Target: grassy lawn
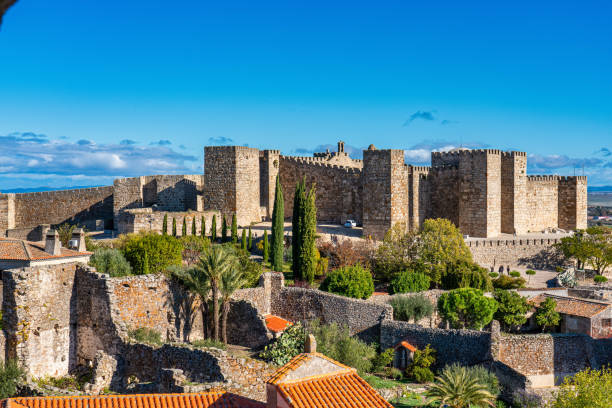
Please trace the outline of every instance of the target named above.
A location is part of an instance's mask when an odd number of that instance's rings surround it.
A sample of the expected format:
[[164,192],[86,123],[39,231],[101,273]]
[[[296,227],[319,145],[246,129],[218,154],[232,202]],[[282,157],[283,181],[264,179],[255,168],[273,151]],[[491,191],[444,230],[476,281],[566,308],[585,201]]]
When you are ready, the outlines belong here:
[[409,397],[403,397],[398,400],[394,400],[390,401],[392,405],[396,408],[415,407],[434,407],[434,405],[423,405],[423,400]]
[[392,388],[403,385],[409,383],[404,380],[396,380],[384,378],[374,375],[363,375],[363,379],[374,388],[378,389],[387,388]]

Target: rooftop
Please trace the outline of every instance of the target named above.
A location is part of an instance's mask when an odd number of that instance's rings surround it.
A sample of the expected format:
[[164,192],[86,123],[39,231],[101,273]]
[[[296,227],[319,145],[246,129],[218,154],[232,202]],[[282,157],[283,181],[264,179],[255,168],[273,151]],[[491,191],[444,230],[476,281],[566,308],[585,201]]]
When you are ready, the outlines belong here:
[[551,298],[555,300],[557,304],[555,309],[558,313],[589,318],[593,317],[610,307],[612,305],[606,302],[588,299],[572,297],[561,296],[543,293],[530,300],[530,301],[534,306],[538,306],[547,298]]
[[0,260],[15,261],[33,261],[53,259],[58,259],[72,257],[86,256],[91,255],[91,252],[80,252],[65,248],[61,248],[61,255],[53,255],[45,251],[45,242],[36,242],[21,240],[6,238],[0,238]]

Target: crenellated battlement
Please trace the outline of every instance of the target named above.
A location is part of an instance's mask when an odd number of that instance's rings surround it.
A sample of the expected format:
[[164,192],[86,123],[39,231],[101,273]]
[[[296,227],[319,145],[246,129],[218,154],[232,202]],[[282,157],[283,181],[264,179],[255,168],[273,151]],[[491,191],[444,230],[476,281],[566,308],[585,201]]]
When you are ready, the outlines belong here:
[[11,196],[17,198],[33,197],[37,197],[42,199],[54,196],[63,195],[75,195],[91,193],[108,192],[112,192],[112,186],[101,186],[99,187],[81,188],[75,189],[55,190],[38,192],[18,193],[1,193],[0,191],[0,196]]
[[523,239],[519,239],[505,240],[500,239],[496,240],[492,239],[476,240],[467,240],[466,244],[469,248],[488,247],[507,247],[530,246],[542,246],[549,247],[553,245],[561,242],[561,238],[527,238]]
[[284,160],[298,164],[308,166],[313,166],[327,168],[353,174],[357,174],[362,172],[362,169],[360,167],[356,167],[344,166],[330,163],[326,160],[318,159],[310,160],[314,158],[307,157],[289,156],[282,156],[281,154],[280,159]]

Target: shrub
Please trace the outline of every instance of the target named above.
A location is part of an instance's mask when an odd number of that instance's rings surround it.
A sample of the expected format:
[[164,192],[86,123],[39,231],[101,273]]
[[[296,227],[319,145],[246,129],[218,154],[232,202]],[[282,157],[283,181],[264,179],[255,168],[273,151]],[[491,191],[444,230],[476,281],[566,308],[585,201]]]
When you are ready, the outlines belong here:
[[[394,356],[395,352],[393,348],[388,348],[388,349],[376,355],[372,360],[372,372],[378,373],[389,367],[387,367],[392,363]],[[400,378],[401,376],[401,371],[397,370],[400,372]]]
[[73,232],[76,227],[76,225],[71,225],[67,223],[64,223],[57,227],[58,236],[62,246],[66,248],[67,248]]
[[531,391],[523,389],[518,389],[513,392],[512,397],[513,406],[523,408],[538,408],[542,407],[543,400],[541,396]]
[[604,283],[608,281],[608,279],[604,276],[600,275],[596,275],[594,278],[594,282],[599,283]]
[[499,395],[501,391],[501,387],[498,379],[496,375],[492,372],[488,370],[483,366],[477,365],[478,366],[467,367],[467,371],[477,379],[479,384],[485,385],[489,393],[495,397]]
[[297,355],[303,352],[305,339],[303,327],[299,322],[289,327],[271,344],[266,346],[259,356],[267,361],[277,365],[284,365]]
[[424,383],[433,381],[434,377],[431,367],[435,361],[435,350],[428,345],[422,350],[415,349],[412,363],[407,368],[406,372],[410,377],[420,383]]
[[401,370],[397,368],[393,367],[385,367],[383,371],[383,375],[388,378],[390,378],[394,380],[401,380],[403,376],[403,374]]
[[427,390],[426,394],[431,402],[439,403],[443,406],[450,406],[460,408],[494,406],[495,396],[488,391],[488,385],[480,382],[479,373],[470,368],[455,364],[450,366],[445,367],[435,383]]
[[227,346],[226,345],[226,344],[220,341],[217,341],[213,339],[199,339],[201,340],[196,340],[191,342],[192,346],[196,347],[197,348],[215,348],[225,350]]
[[98,272],[108,274],[112,277],[128,276],[132,274],[131,266],[120,251],[116,249],[106,248],[98,248],[90,258],[89,263],[91,266],[95,267]]
[[361,299],[366,299],[370,297],[374,291],[374,287],[371,273],[359,265],[349,267],[343,267],[329,273],[321,285],[320,289],[326,291],[349,297]]
[[464,261],[460,261],[446,265],[446,269],[443,273],[441,279],[441,286],[443,289],[450,290],[469,287],[483,290],[484,291],[489,291],[493,289],[493,286],[487,270],[472,262]]
[[492,280],[493,287],[496,289],[516,289],[525,287],[526,282],[524,278],[516,278],[510,277],[506,275],[502,275],[497,278]]
[[527,319],[526,314],[529,309],[526,298],[521,296],[515,292],[506,290],[496,289],[494,293],[494,298],[498,303],[498,308],[494,316],[501,323],[504,328],[511,329],[525,323]]
[[396,274],[409,268],[412,262],[417,258],[418,244],[417,236],[415,232],[410,232],[406,233],[404,224],[398,223],[388,230],[381,244],[376,251],[373,264],[373,270],[377,280],[384,282],[388,282]]
[[563,382],[550,405],[551,408],[580,407],[584,407],[603,408],[612,406],[612,368],[606,367],[599,370],[593,370],[588,368],[571,377],[566,377]]
[[377,356],[376,349],[374,345],[369,345],[355,337],[351,337],[347,326],[339,326],[334,323],[327,325],[322,325],[317,321],[312,321],[309,328],[316,339],[317,343],[317,350],[323,354],[331,358],[356,369],[361,375],[371,371],[373,365],[373,361]]
[[555,310],[557,304],[555,300],[551,298],[546,298],[536,309],[534,316],[537,324],[541,327],[543,332],[550,327],[554,327],[558,325],[560,321],[560,317],[559,313]]
[[497,278],[499,275],[499,273],[495,272],[490,272],[489,275],[491,278]]
[[520,277],[520,272],[516,271],[512,271],[508,274],[512,277],[516,278]]
[[423,318],[431,316],[433,312],[433,304],[424,296],[420,294],[419,295],[407,296],[395,296],[390,303],[393,308],[393,315],[395,320],[408,321],[413,320],[415,323]]
[[494,299],[486,297],[481,290],[470,288],[460,288],[442,294],[438,300],[438,309],[442,317],[454,327],[459,328],[466,328],[479,329],[491,322],[493,316],[497,309],[497,303]]
[[406,270],[396,275],[391,281],[389,288],[389,293],[392,294],[398,293],[417,292],[424,291],[430,288],[430,277],[422,273],[410,270]]
[[253,261],[250,257],[250,253],[246,250],[235,246],[231,244],[224,244],[224,248],[238,259],[240,269],[243,274],[243,278],[245,282],[244,287],[254,287],[258,286],[260,277],[263,272],[263,268],[260,262]]
[[182,251],[182,259],[185,260],[188,265],[191,265],[198,261],[203,252],[210,246],[210,242],[208,238],[199,236],[187,235],[179,238],[183,248]]
[[161,345],[162,341],[161,334],[153,329],[145,327],[141,327],[134,330],[130,330],[128,333],[129,337],[138,342],[150,344],[155,345]]
[[337,239],[333,239],[330,241],[325,241],[318,246],[321,257],[329,259],[329,268],[332,270],[347,266],[352,266],[358,264],[362,265],[364,268],[368,268],[372,254],[372,247],[368,242],[362,241],[355,241],[348,239],[341,240]]
[[133,273],[137,275],[151,273],[158,273],[164,271],[169,265],[181,265],[182,257],[182,245],[178,239],[174,237],[155,234],[137,234],[127,241],[122,251],[125,257],[132,267]]
[[16,395],[17,391],[17,387],[21,379],[24,378],[25,373],[18,365],[15,361],[8,361],[6,362],[0,361],[0,399],[10,398]]

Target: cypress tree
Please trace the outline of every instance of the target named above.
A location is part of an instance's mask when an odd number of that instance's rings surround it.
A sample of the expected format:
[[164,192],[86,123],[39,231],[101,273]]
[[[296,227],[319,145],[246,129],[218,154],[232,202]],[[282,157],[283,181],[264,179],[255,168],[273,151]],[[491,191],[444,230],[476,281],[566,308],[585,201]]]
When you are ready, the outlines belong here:
[[305,199],[305,178],[302,182],[297,183],[294,197],[292,221],[292,257],[293,263],[292,267],[294,275],[294,279],[298,280],[302,279],[301,273],[302,271],[300,263],[301,232],[302,226],[301,228],[302,219],[301,214]]
[[187,227],[186,218],[183,218],[182,233],[182,235],[183,237],[187,235]]
[[314,280],[316,268],[316,261],[315,257],[316,249],[315,243],[316,237],[316,212],[315,191],[315,187],[312,185],[305,202],[302,211],[302,230],[300,252],[300,259],[301,275],[302,279],[312,283]]
[[245,250],[247,249],[247,245],[246,230],[244,229],[242,230],[241,245],[241,249]]
[[206,236],[206,225],[205,218],[203,215],[201,218],[201,236],[204,237]]
[[235,244],[236,244],[238,239],[237,232],[237,221],[235,212],[232,216],[231,233],[232,243]]
[[166,214],[164,214],[163,221],[162,229],[162,233],[163,235],[167,235],[168,229],[168,215]]
[[282,190],[278,174],[276,180],[276,187],[274,205],[272,219],[272,269],[276,271],[282,271],[283,265],[284,237],[283,239],[284,225],[284,203]]
[[175,238],[177,235],[177,229],[176,220],[173,216],[172,227],[172,234]]
[[195,216],[192,220],[192,234],[193,236],[197,235],[196,229],[196,225]]
[[215,242],[217,238],[216,225],[216,214],[214,214],[212,219],[212,223],[210,233],[212,242]]
[[267,229],[264,233],[263,242],[263,262],[266,263],[268,262],[269,256],[269,249],[268,238]]
[[228,228],[227,227],[227,223],[225,215],[223,215],[222,224],[222,242],[225,242],[227,239],[227,232]]
[[252,249],[252,235],[251,226],[249,226],[248,233],[248,250],[251,251]]

